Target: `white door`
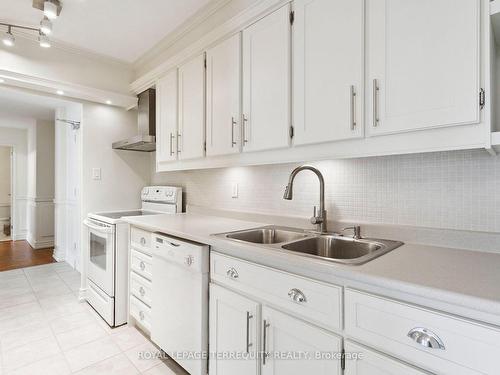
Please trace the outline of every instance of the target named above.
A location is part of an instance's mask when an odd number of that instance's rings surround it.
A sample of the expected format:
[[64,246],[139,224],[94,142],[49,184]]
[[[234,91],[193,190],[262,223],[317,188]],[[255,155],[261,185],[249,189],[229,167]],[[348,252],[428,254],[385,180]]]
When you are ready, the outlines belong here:
[[205,55],[201,54],[179,67],[178,72],[179,88],[179,113],[178,152],[178,156],[180,160],[200,158],[204,156],[205,128]]
[[294,43],[293,66],[294,85],[293,89],[294,111],[293,123],[294,129],[294,144],[299,145],[326,142],[363,136],[364,60],[364,0],[295,0],[294,5],[293,39]]
[[286,5],[273,13],[260,20],[243,31],[243,151],[251,151],[266,150],[289,147],[290,142],[290,75],[291,66],[290,37],[290,6]]
[[[345,375],[430,375],[428,373],[385,356],[375,351],[370,350],[365,347],[356,344],[346,340],[345,347],[346,356],[345,365]],[[355,359],[357,355],[360,359]]]
[[[209,327],[210,351],[216,355],[209,362],[209,375],[258,375],[259,361],[256,355],[258,351],[259,313],[259,304],[247,298],[216,285],[210,284],[210,322]],[[231,359],[228,355],[234,355]]]
[[367,74],[366,91],[369,134],[374,135],[409,131],[428,128],[478,123],[480,119],[479,97],[480,85],[480,0],[371,0],[366,2],[367,32]]
[[110,297],[114,297],[114,293],[115,243],[115,227],[116,226],[88,218],[83,221],[88,229],[88,256],[87,260],[88,278]]
[[177,159],[177,121],[178,101],[177,70],[175,69],[157,81],[156,88],[156,98],[157,108],[156,113],[157,117],[156,126],[156,159],[157,163],[172,161]]
[[241,34],[238,33],[207,51],[207,156],[232,154],[240,151],[240,126],[241,117],[240,110],[241,88]]
[[[268,307],[262,306],[262,350],[264,354],[262,361],[262,375],[331,375],[342,374],[341,363],[339,358],[342,348],[342,342],[341,338],[331,333]],[[284,358],[278,358],[281,354]],[[329,354],[333,358],[328,358]]]

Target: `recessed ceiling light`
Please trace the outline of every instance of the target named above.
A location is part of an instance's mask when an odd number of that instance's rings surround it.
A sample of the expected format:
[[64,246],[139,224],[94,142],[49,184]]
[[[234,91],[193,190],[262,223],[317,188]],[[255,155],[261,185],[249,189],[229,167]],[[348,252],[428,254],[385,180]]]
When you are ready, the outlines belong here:
[[49,0],[46,0],[44,3],[44,10],[43,8],[44,14],[45,16],[50,19],[56,19],[57,17],[57,10],[58,8],[56,4]]
[[11,31],[11,26],[9,26],[7,32],[3,33],[2,38],[2,40],[3,44],[10,47],[10,46],[14,46],[15,42],[15,39]]
[[60,90],[58,90],[55,92],[59,95],[64,95],[64,91]]
[[40,23],[40,30],[43,34],[48,35],[52,33],[52,22],[45,16]]
[[40,32],[39,39],[39,43],[40,47],[46,48],[50,48],[51,46],[50,40],[49,39],[45,34],[41,33]]
[[104,102],[108,105],[111,105],[112,103],[112,101],[110,100],[106,100],[106,102]]

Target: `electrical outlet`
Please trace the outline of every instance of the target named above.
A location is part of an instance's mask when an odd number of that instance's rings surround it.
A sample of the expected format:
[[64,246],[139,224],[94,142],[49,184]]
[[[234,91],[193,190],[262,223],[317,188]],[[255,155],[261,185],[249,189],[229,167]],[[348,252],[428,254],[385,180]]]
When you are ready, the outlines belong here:
[[232,188],[232,198],[238,198],[238,183],[233,183]]

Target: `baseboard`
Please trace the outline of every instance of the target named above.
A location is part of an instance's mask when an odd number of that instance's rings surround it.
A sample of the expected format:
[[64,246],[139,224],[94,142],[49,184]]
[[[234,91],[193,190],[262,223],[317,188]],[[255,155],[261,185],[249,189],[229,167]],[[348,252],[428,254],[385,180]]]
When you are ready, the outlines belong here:
[[30,236],[29,235],[26,239],[30,246],[36,250],[41,249],[54,247],[54,240],[53,238],[48,240],[38,241],[37,241],[33,238]]
[[62,250],[61,251],[59,247],[55,246],[54,248],[53,255],[53,260],[54,258],[57,262],[61,262],[66,260],[65,259],[66,252]]

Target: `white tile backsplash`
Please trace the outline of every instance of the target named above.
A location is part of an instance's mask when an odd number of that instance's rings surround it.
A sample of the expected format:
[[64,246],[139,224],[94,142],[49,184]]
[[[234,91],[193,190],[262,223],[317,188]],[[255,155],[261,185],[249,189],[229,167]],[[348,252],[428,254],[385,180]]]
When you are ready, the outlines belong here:
[[[458,151],[326,161],[310,163],[320,169],[325,176],[327,209],[332,220],[366,223],[404,225],[473,231],[500,232],[500,157],[493,157],[483,150]],[[297,164],[274,165],[157,173],[152,176],[152,184],[170,184],[184,187],[186,204],[232,210],[284,215],[312,216],[312,206],[318,202],[318,181],[311,172],[303,172],[296,177],[293,201],[286,201],[281,198],[290,172]],[[232,183],[239,183],[239,198],[232,198]]]

